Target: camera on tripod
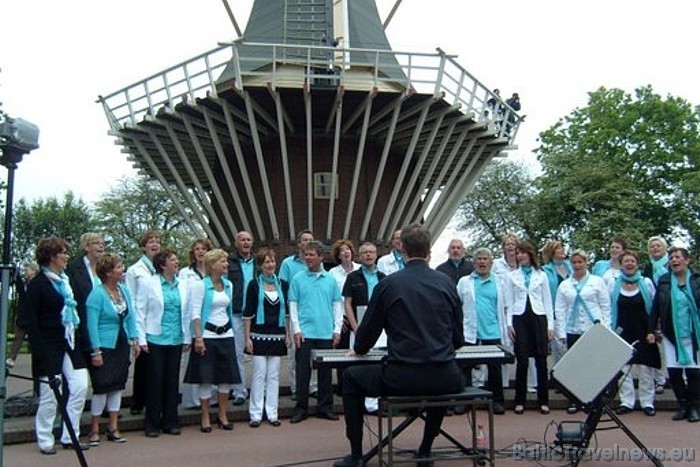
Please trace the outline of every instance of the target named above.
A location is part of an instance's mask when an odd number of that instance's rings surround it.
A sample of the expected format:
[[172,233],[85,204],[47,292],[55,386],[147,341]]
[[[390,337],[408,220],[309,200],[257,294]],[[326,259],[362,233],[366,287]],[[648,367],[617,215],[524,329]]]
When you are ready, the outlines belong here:
[[0,159],[0,164],[4,166],[15,165],[22,161],[22,156],[38,148],[39,126],[20,118],[15,118],[7,117],[0,122],[0,149],[2,152]]

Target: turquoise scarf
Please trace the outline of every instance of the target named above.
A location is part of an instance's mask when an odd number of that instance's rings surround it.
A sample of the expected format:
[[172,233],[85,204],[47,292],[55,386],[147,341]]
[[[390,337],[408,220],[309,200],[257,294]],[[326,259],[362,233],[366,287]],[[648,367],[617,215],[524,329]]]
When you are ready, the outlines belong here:
[[521,268],[520,268],[524,278],[525,287],[528,291],[529,289],[531,276],[532,274],[533,268],[529,266],[521,266]]
[[664,256],[657,260],[650,257],[650,261],[652,269],[652,279],[654,284],[658,284],[659,278],[668,272],[667,266],[669,259],[668,254],[664,254]]
[[[700,343],[700,318],[698,315],[698,309],[691,291],[691,279],[690,270],[686,270],[685,281],[686,286],[680,289],[677,278],[675,274],[671,274],[671,307],[673,328],[676,342],[676,350],[678,363],[681,365],[689,365],[694,363],[694,358],[687,353],[685,348],[682,344],[679,336],[689,334],[694,334],[696,343]],[[690,307],[691,323],[690,322],[691,329],[687,329],[688,323],[681,323],[679,315],[679,306],[678,301],[680,295],[685,295],[688,301]]]
[[258,305],[256,313],[256,325],[263,325],[265,322],[265,315],[264,308],[265,292],[264,285],[265,283],[274,284],[277,292],[280,305],[278,324],[280,327],[284,327],[286,315],[285,310],[285,303],[280,281],[275,274],[269,278],[261,274],[258,277],[258,285],[259,289],[258,300]]
[[43,273],[48,277],[53,287],[64,299],[64,305],[61,314],[61,321],[65,329],[65,337],[71,349],[74,349],[74,331],[80,323],[80,319],[77,312],[77,305],[70,285],[68,276],[62,270],[59,275],[47,268],[42,268]]
[[568,329],[574,329],[575,319],[578,315],[580,308],[583,308],[592,322],[600,321],[600,317],[596,318],[590,310],[586,303],[581,296],[581,292],[587,283],[591,273],[587,273],[583,280],[573,284],[576,294],[567,323]]
[[617,330],[618,307],[618,300],[620,293],[622,282],[633,283],[637,283],[643,298],[647,315],[651,313],[652,299],[651,294],[644,279],[638,270],[636,273],[630,276],[623,274],[625,273],[620,274],[616,280],[611,297],[612,299],[612,306],[611,327],[613,330]]

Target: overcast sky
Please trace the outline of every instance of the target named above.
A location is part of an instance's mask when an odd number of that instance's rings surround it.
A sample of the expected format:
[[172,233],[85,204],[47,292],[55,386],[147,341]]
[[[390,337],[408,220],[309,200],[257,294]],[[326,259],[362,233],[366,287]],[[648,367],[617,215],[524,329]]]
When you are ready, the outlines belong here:
[[[0,100],[6,113],[40,125],[40,148],[27,156],[16,172],[15,197],[29,200],[60,195],[71,189],[89,203],[95,201],[119,177],[132,172],[125,156],[107,133],[107,121],[96,97],[119,89],[237,37],[221,0],[146,0],[90,1],[22,0],[1,2],[3,43],[0,49]],[[503,96],[519,92],[526,120],[521,129],[512,157],[534,163],[531,152],[537,144],[537,135],[576,107],[586,105],[587,93],[601,86],[621,88],[629,92],[648,83],[662,96],[670,93],[700,105],[700,62],[698,58],[700,2],[688,0],[609,0],[533,1],[404,0],[386,32],[395,51],[432,52],[438,47],[455,56],[460,64],[490,88],[500,88]],[[243,29],[253,1],[249,0],[228,0]],[[395,0],[376,0],[383,19]],[[0,168],[0,177],[6,178],[5,168]]]

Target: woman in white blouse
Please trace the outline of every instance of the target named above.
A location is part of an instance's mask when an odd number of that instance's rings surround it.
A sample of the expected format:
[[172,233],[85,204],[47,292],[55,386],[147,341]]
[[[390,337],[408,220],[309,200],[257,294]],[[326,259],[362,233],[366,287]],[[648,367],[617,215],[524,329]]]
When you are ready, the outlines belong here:
[[[581,336],[595,324],[601,323],[608,327],[610,326],[611,299],[605,281],[600,277],[589,273],[587,266],[588,257],[586,252],[582,250],[576,250],[571,255],[572,275],[560,284],[557,293],[555,303],[556,319],[556,336],[569,350]],[[571,405],[568,409],[568,413],[575,413],[579,408],[575,405]]]
[[[180,270],[178,274],[178,278],[180,282],[185,283],[188,291],[192,283],[200,282],[206,274],[204,263],[204,255],[213,248],[212,242],[206,238],[197,238],[191,245],[188,254],[190,265]],[[198,409],[200,406],[199,394],[195,385],[183,383],[181,387],[181,406],[187,409]],[[189,352],[184,352],[181,361],[181,374],[185,373],[189,359]],[[189,305],[187,305],[185,310],[189,310]]]
[[507,320],[509,337],[513,342],[517,362],[516,375],[515,414],[523,414],[526,396],[527,374],[529,365],[528,358],[534,357],[537,375],[537,397],[540,413],[549,414],[547,380],[548,382],[547,367],[548,344],[553,336],[553,311],[548,279],[546,274],[541,270],[533,245],[528,242],[519,242],[517,248],[517,257],[519,268],[507,274],[506,287],[506,300]]

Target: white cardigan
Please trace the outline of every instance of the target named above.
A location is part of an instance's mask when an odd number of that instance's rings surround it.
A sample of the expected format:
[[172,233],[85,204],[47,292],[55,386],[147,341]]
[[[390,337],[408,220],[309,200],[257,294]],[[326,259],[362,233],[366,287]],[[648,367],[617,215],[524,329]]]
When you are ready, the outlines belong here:
[[[464,337],[466,342],[472,344],[476,343],[477,339],[477,313],[475,301],[475,289],[474,282],[478,274],[474,272],[469,275],[461,278],[457,285],[457,291],[462,303],[463,317],[463,327]],[[502,341],[507,334],[505,327],[505,300],[503,282],[499,276],[492,274],[492,278],[496,282],[497,292],[497,311]]]
[[[161,325],[164,309],[164,300],[161,282],[161,276],[157,274],[144,280],[140,284],[137,295],[135,298],[137,313],[137,330],[139,345],[146,345],[146,334],[159,335],[161,332]],[[178,281],[178,291],[180,295],[181,305],[181,319],[184,343],[190,342],[191,333],[189,323],[189,317],[187,309],[187,289],[188,283],[185,281]]]
[[529,297],[532,310],[536,315],[545,315],[547,318],[547,329],[553,331],[554,327],[552,298],[547,275],[543,271],[533,269],[530,279],[530,287],[526,290],[524,276],[522,272],[519,268],[506,274],[505,288],[507,325],[512,327],[514,315],[522,315],[525,311],[528,296]]

